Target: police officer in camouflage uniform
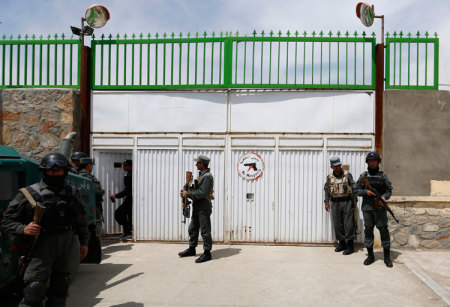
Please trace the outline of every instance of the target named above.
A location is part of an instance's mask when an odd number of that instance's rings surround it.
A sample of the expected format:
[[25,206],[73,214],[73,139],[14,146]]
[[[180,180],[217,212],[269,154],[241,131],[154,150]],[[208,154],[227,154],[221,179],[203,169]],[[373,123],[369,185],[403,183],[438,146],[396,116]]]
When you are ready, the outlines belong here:
[[93,166],[93,160],[90,158],[81,158],[79,166],[80,172],[79,170],[79,175],[90,179],[93,181],[95,188],[96,211],[96,218],[99,222],[103,220],[103,207],[102,209],[103,201],[103,197],[105,193],[104,189],[103,189],[101,184],[97,178],[92,174]]
[[65,179],[70,168],[68,160],[61,153],[53,153],[45,155],[40,164],[40,170],[44,172],[43,180],[26,188],[34,199],[46,207],[45,212],[39,224],[33,224],[34,209],[32,204],[28,201],[23,193],[19,192],[9,205],[1,221],[1,227],[9,233],[23,235],[31,240],[36,239],[30,262],[24,274],[24,297],[18,306],[42,306],[46,296],[47,298],[46,306],[65,306],[68,289],[78,269],[80,260],[87,256],[89,235],[87,224],[87,220],[83,203],[76,188],[66,184]]
[[363,263],[366,265],[371,265],[375,260],[373,251],[374,239],[374,226],[376,226],[380,232],[381,242],[384,252],[384,261],[387,267],[392,267],[393,265],[390,256],[390,236],[388,228],[387,210],[383,207],[375,208],[375,202],[377,201],[374,193],[366,188],[365,181],[380,194],[384,200],[390,199],[393,187],[386,174],[378,169],[381,161],[380,155],[376,152],[369,152],[366,157],[366,162],[368,165],[368,170],[361,175],[356,184],[355,189],[356,194],[363,197],[362,209],[364,221],[365,233],[365,246],[368,252],[368,256]]
[[325,197],[324,201],[326,211],[329,211],[331,206],[331,211],[334,229],[336,237],[339,243],[334,252],[339,252],[343,251],[343,255],[351,255],[354,251],[354,239],[355,235],[354,226],[354,206],[356,205],[357,201],[354,190],[355,183],[350,172],[342,170],[342,164],[339,157],[334,156],[330,158],[330,162],[333,172],[327,176],[327,180],[324,186]]
[[189,248],[178,254],[180,257],[195,256],[199,233],[200,231],[204,242],[203,245],[204,253],[194,261],[200,263],[208,261],[212,259],[211,252],[212,247],[211,224],[210,216],[212,212],[212,205],[214,180],[209,168],[208,168],[210,160],[207,156],[200,155],[193,161],[197,161],[196,166],[199,171],[199,176],[196,180],[194,188],[187,190],[181,190],[179,195],[183,198],[186,197],[193,200],[193,210],[190,224],[188,229],[189,235]]
[[115,218],[118,223],[123,227],[123,233],[120,238],[123,240],[127,240],[132,239],[132,160],[126,159],[122,164],[123,168],[126,173],[124,179],[124,190],[116,194],[111,194],[109,198],[113,201],[117,198],[125,198],[125,199],[121,206],[118,207],[115,212]]

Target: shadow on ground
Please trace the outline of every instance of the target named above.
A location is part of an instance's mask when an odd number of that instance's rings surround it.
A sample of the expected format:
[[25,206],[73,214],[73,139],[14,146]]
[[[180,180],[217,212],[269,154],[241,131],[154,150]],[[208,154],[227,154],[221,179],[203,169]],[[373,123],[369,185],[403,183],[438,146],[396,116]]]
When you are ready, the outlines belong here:
[[214,259],[226,258],[229,257],[234,256],[240,253],[242,249],[238,248],[220,248],[222,249],[218,249],[211,251],[212,257]]
[[111,307],[142,307],[145,305],[141,303],[130,302],[125,303],[116,305],[112,305]]

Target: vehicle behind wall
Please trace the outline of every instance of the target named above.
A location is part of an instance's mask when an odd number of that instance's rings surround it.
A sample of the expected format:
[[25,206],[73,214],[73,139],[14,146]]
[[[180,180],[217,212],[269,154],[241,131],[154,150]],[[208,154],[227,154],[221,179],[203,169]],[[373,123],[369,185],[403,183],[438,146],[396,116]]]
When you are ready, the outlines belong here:
[[[39,162],[23,156],[12,148],[5,146],[0,146],[0,220],[9,203],[15,196],[20,188],[33,184],[41,180],[43,173],[39,171]],[[16,235],[8,234],[0,229],[0,293],[10,290],[11,283],[16,279],[19,257],[25,252],[24,235]],[[93,250],[88,253],[90,262],[99,263],[101,259],[101,245],[97,226],[100,222],[96,220],[95,191],[94,183],[89,179],[69,172],[67,177],[67,181],[78,189],[85,205],[86,214],[88,218],[89,229],[91,230],[91,240],[88,247]]]

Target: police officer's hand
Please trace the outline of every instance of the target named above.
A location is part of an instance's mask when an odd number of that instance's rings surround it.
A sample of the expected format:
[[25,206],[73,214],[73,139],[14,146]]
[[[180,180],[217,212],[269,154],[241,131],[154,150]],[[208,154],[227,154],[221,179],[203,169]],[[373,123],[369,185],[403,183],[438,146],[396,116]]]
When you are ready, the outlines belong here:
[[367,190],[367,196],[375,196],[375,193],[371,192],[373,191]]
[[115,199],[115,194],[110,194],[109,198],[111,199]]
[[187,191],[183,189],[183,190],[180,191],[180,195],[182,198],[186,197]]
[[30,222],[24,229],[24,234],[27,235],[31,236],[35,236],[40,234],[41,226],[32,222]]
[[80,261],[84,259],[86,256],[88,252],[88,246],[85,245],[81,245],[80,248]]
[[328,204],[325,204],[325,210],[328,212],[330,209],[330,204],[326,203]]

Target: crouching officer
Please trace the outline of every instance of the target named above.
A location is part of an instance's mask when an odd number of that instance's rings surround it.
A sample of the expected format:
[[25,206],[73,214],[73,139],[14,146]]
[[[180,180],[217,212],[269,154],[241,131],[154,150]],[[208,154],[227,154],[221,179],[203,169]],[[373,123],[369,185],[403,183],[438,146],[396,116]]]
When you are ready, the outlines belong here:
[[132,160],[126,159],[122,164],[123,169],[126,173],[124,179],[124,190],[116,194],[112,194],[108,197],[114,202],[116,198],[125,198],[125,199],[121,206],[118,207],[115,212],[115,218],[118,224],[120,224],[123,228],[123,233],[119,239],[128,240],[132,239],[132,182]]
[[354,227],[354,207],[357,203],[355,194],[353,190],[355,185],[352,175],[349,172],[342,169],[342,164],[339,157],[335,156],[330,158],[330,162],[333,172],[327,176],[327,181],[324,186],[325,198],[324,200],[326,212],[330,210],[330,202],[331,204],[331,211],[334,229],[336,237],[339,243],[334,252],[339,252],[344,251],[343,255],[351,255],[354,251],[354,238],[355,234]]
[[356,184],[355,189],[356,194],[363,197],[362,208],[363,216],[364,220],[365,246],[368,252],[368,257],[364,260],[364,265],[371,265],[375,260],[373,251],[374,239],[374,226],[376,226],[380,232],[381,242],[384,252],[384,261],[387,267],[392,267],[393,265],[390,256],[390,236],[388,228],[388,222],[386,208],[382,206],[377,206],[376,202],[378,202],[374,193],[368,189],[369,185],[378,192],[385,201],[391,196],[393,187],[386,174],[378,169],[381,161],[380,155],[376,152],[369,152],[366,157],[366,162],[368,165],[368,170],[361,175]]
[[212,259],[211,252],[212,247],[211,224],[210,216],[212,212],[212,205],[211,200],[214,199],[213,192],[214,180],[209,168],[208,168],[210,160],[207,156],[200,155],[193,161],[197,161],[196,166],[199,171],[199,176],[195,183],[195,187],[187,191],[183,189],[180,192],[180,196],[183,198],[187,197],[193,200],[193,210],[190,224],[188,229],[189,235],[189,248],[178,254],[180,257],[195,256],[197,251],[195,249],[198,243],[198,237],[200,231],[204,242],[203,245],[204,253],[194,262],[199,263],[208,261]]
[[[65,306],[69,286],[78,270],[80,259],[84,258],[88,251],[87,245],[89,238],[86,216],[83,203],[76,188],[66,184],[65,179],[70,168],[68,160],[61,153],[52,153],[44,156],[40,164],[40,170],[44,172],[43,180],[25,188],[27,192],[19,192],[11,202],[1,221],[1,227],[10,233],[26,235],[30,240],[33,236],[36,238],[31,255],[31,259],[24,273],[24,280],[25,286],[23,291],[24,297],[18,306],[42,306],[47,295],[46,306]],[[46,207],[40,224],[32,223],[36,201]]]

